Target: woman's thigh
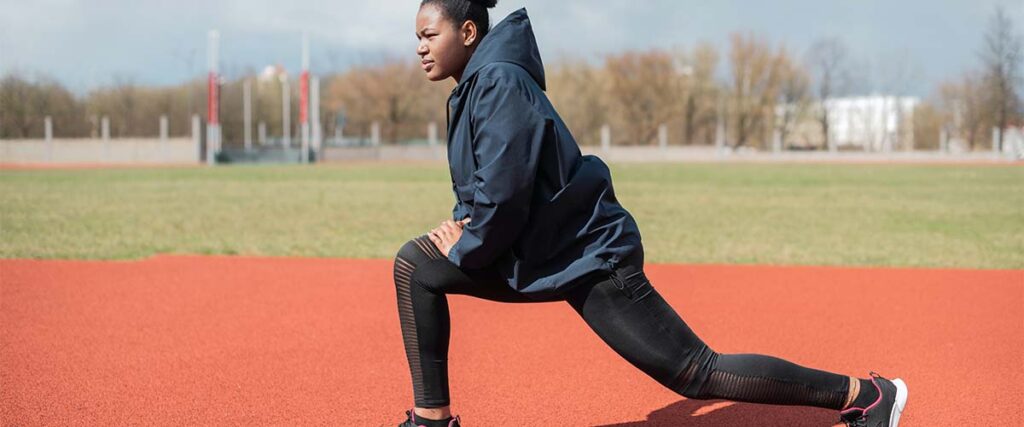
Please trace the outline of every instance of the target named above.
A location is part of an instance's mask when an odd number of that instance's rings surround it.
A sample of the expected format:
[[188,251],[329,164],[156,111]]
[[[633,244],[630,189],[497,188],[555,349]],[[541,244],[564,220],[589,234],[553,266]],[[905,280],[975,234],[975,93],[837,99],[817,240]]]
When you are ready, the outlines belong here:
[[413,266],[411,281],[415,284],[434,294],[449,294],[466,295],[494,301],[515,303],[542,302],[565,299],[536,300],[512,289],[494,268],[473,269],[461,269],[440,253],[424,235],[405,244],[398,256],[409,261]]
[[620,269],[613,273],[572,290],[566,299],[595,332],[603,340],[622,357],[662,384],[670,388],[675,387],[682,370],[696,357],[709,350],[700,339],[688,326],[654,288],[644,274],[641,263]]

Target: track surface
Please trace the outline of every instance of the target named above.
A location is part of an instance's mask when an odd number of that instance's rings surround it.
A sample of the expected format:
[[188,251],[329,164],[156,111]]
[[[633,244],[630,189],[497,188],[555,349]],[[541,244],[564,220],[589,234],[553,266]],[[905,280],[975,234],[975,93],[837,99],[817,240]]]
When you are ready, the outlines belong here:
[[[160,256],[137,262],[0,260],[0,425],[396,425],[412,403],[411,383],[402,345],[389,260]],[[645,268],[654,286],[713,348],[719,351],[768,353],[813,367],[862,376],[870,370],[907,380],[911,395],[902,426],[1024,426],[1024,271],[991,271],[801,267],[652,265]],[[838,417],[830,410],[687,400],[658,385],[607,348],[566,303],[506,304],[450,295],[453,332],[450,360],[453,408],[467,426],[501,425],[634,427],[651,426],[832,426]]]

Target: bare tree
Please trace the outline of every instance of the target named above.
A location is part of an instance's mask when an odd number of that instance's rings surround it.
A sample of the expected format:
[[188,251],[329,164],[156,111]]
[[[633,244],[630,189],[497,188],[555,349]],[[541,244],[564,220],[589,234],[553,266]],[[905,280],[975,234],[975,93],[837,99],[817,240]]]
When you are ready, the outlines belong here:
[[572,59],[564,59],[551,66],[547,74],[548,88],[547,94],[563,120],[580,144],[597,143],[599,129],[607,120],[606,96],[605,79],[601,71],[582,60]]
[[683,64],[683,91],[684,95],[683,116],[683,131],[682,140],[684,144],[691,144],[698,140],[698,136],[703,136],[703,142],[712,143],[715,122],[717,115],[717,101],[719,90],[714,76],[719,60],[719,55],[715,47],[708,43],[701,43],[694,48],[692,53],[682,53],[680,60]]
[[1001,5],[996,7],[985,35],[984,49],[981,55],[985,72],[985,84],[990,104],[994,110],[994,124],[1000,129],[997,147],[1002,151],[1003,139],[1003,134],[1020,103],[1017,94],[1017,89],[1021,82],[1021,75],[1022,45],[1021,36],[1014,31],[1013,24],[1005,10]]
[[969,150],[974,150],[977,143],[985,134],[985,130],[990,124],[989,116],[986,106],[981,79],[972,73],[967,73],[958,80],[941,84],[938,93],[938,106],[944,126],[950,133],[966,140]]
[[821,127],[824,148],[831,148],[830,134],[829,99],[833,97],[844,93],[850,80],[848,72],[849,54],[845,44],[841,39],[833,37],[819,40],[812,45],[806,57],[815,81],[816,93],[819,103],[818,119]]
[[426,79],[416,63],[404,60],[392,59],[378,65],[356,67],[331,79],[325,103],[333,111],[345,111],[352,127],[366,133],[374,120],[381,122],[387,140],[391,142],[412,138],[424,138],[428,121],[443,122],[446,108],[445,102],[452,85],[433,83]]
[[33,84],[19,76],[14,74],[9,74],[0,81],[0,137],[7,138],[28,138],[35,123],[32,116],[35,112],[32,104],[35,97]]
[[731,110],[735,132],[734,148],[742,147],[749,142],[752,137],[764,143],[771,127],[780,88],[782,64],[785,60],[785,51],[780,49],[779,53],[773,53],[768,43],[752,35],[733,34],[731,38],[730,63],[732,74],[731,98],[732,102]]
[[86,128],[82,104],[60,83],[47,77],[39,77],[32,81],[12,73],[0,80],[0,138],[27,138],[42,137],[44,118],[48,116],[52,117],[55,134],[61,136],[76,136]]
[[790,58],[786,51],[782,49],[779,60],[780,85],[779,94],[779,106],[776,115],[776,126],[780,133],[781,140],[784,146],[793,128],[806,113],[810,95],[810,79],[806,71],[798,64]]
[[642,144],[652,141],[656,135],[658,127],[677,114],[681,103],[678,98],[679,78],[671,54],[658,50],[643,52],[630,52],[609,56],[606,61],[606,70],[609,81],[609,97],[614,110],[621,112],[615,117],[632,142]]
[[[893,51],[878,57],[874,68],[875,74],[874,88],[885,95],[893,97],[893,103],[888,103],[889,98],[883,103],[884,115],[893,114],[896,119],[895,124],[896,128],[891,134],[884,124],[880,124],[883,128],[881,145],[891,147],[913,148],[917,139],[915,135],[915,121],[913,117],[913,111],[906,111],[904,97],[918,89],[917,83],[921,81],[922,71],[920,64],[916,62],[910,51],[903,49]],[[878,126],[876,122],[869,126]]]

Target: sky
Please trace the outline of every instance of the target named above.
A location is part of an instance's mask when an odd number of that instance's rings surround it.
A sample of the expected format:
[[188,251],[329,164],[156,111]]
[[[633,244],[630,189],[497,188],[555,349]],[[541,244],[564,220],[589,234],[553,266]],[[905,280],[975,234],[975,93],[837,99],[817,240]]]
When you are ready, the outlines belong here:
[[[309,32],[313,73],[327,73],[388,58],[415,57],[414,22],[419,0],[305,0],[297,3],[277,0],[0,0],[0,73],[17,72],[31,77],[44,76],[56,79],[77,93],[121,81],[150,85],[170,85],[205,75],[207,34],[212,28],[220,32],[221,71],[230,79],[278,63],[294,74],[301,66],[301,32]],[[752,32],[802,57],[813,42],[825,37],[841,37],[851,52],[860,92],[882,92],[896,69],[903,70],[904,92],[921,96],[931,95],[937,84],[978,67],[984,32],[997,3],[1007,10],[1019,34],[1024,28],[1024,0],[702,0],[500,0],[490,16],[495,24],[513,11],[526,6],[546,63],[568,55],[599,62],[603,55],[628,49],[687,48],[703,41],[717,45],[724,54],[731,32]]]

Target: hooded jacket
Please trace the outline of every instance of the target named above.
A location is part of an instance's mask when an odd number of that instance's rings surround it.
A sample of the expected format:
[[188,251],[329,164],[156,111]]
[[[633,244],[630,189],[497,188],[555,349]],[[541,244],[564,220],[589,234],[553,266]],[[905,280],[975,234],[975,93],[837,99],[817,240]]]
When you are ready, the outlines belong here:
[[582,156],[577,143],[545,95],[546,85],[543,66],[526,8],[517,10],[494,27],[481,41],[448,100],[448,157],[455,199],[453,220],[470,219],[457,243],[451,248],[447,258],[462,269],[495,268],[514,290],[538,300],[562,294],[580,282],[579,278],[600,271],[611,273],[617,264],[641,245],[640,232],[633,218],[616,200],[608,166],[596,156]]

